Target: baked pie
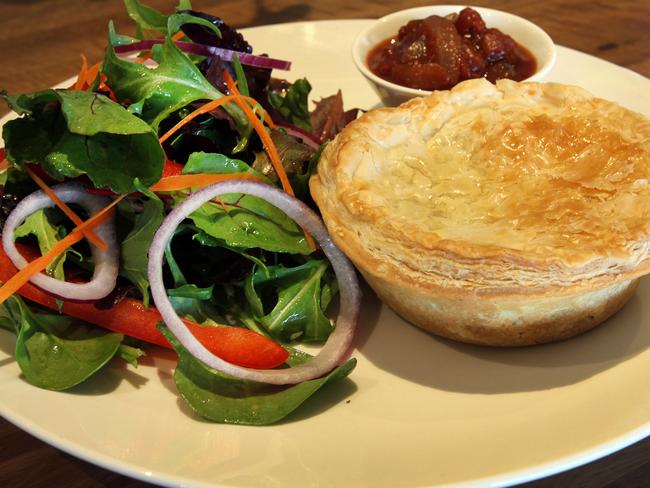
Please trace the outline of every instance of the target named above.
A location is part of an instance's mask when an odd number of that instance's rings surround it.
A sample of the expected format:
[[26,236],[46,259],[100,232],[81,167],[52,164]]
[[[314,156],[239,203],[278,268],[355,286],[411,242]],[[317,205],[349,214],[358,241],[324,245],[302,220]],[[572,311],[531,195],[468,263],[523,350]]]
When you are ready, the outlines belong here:
[[405,319],[433,333],[466,342],[505,346],[541,343],[567,338],[599,324],[622,307],[631,296],[639,278],[650,271],[650,121],[641,115],[596,97],[581,88],[552,83],[520,83],[502,79],[494,85],[481,79],[464,82],[449,91],[438,91],[427,97],[414,99],[398,107],[372,110],[350,124],[326,147],[310,184],[311,192],[336,243],[349,256],[381,299]]

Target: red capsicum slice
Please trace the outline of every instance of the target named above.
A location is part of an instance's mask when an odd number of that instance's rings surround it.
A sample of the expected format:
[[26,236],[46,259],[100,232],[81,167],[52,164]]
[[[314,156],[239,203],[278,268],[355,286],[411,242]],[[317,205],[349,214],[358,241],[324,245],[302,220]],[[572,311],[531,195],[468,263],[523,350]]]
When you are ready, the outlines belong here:
[[[246,367],[263,369],[276,367],[285,362],[289,355],[283,347],[262,335],[247,329],[225,326],[204,326],[185,320],[186,324],[194,336],[208,349],[214,354],[231,363]],[[145,307],[141,301],[127,297],[108,309],[98,308],[91,302],[63,301],[63,313],[115,332],[121,333],[137,339],[171,349],[170,344],[157,329],[157,324],[163,320],[155,307]],[[22,297],[54,310],[58,310],[56,298],[30,283],[26,283],[17,291]],[[0,245],[0,281],[5,282],[18,271]],[[34,250],[25,246],[19,246],[20,251],[29,260],[39,256]]]

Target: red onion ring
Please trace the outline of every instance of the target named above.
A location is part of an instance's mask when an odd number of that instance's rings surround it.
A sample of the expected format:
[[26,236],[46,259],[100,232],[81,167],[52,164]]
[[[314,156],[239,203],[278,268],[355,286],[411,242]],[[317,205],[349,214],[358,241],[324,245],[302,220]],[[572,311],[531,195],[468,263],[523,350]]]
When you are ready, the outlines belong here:
[[[251,54],[203,44],[183,42],[174,42],[183,52],[204,56],[218,56],[225,61],[231,62],[236,54],[241,64],[256,67],[269,69],[290,70],[291,62],[272,58],[264,56],[259,56]],[[150,50],[154,45],[164,43],[164,39],[155,39],[151,40],[145,40],[131,44],[114,46],[115,53],[124,54],[146,50]]]
[[[174,208],[165,219],[155,235],[149,251],[148,276],[153,299],[166,324],[188,352],[211,368],[237,378],[271,384],[295,384],[319,377],[329,372],[342,361],[351,344],[360,306],[361,295],[355,270],[343,253],[336,247],[319,217],[301,201],[274,187],[249,181],[228,181],[214,184],[194,193]],[[335,328],[318,354],[309,362],[287,369],[263,370],[240,367],[223,360],[212,354],[193,336],[173,309],[163,283],[163,261],[164,251],[179,224],[189,215],[204,204],[220,195],[233,193],[249,194],[265,200],[279,208],[313,236],[329,259],[338,280],[340,292],[340,309]]]
[[[86,283],[73,283],[55,279],[43,273],[37,273],[30,278],[31,282],[46,291],[63,298],[79,300],[97,300],[105,297],[114,289],[118,273],[119,251],[115,232],[114,217],[110,217],[107,221],[95,228],[95,232],[107,245],[106,251],[102,251],[94,245],[90,244],[94,265],[94,271],[92,279]],[[24,268],[28,263],[15,246],[15,229],[25,221],[28,216],[41,209],[56,205],[43,191],[39,190],[29,195],[21,201],[8,216],[2,231],[2,245],[7,255],[18,269]],[[83,186],[77,183],[64,183],[51,187],[57,196],[66,203],[73,202],[78,204],[91,214],[96,213],[110,203],[109,198],[88,194]]]

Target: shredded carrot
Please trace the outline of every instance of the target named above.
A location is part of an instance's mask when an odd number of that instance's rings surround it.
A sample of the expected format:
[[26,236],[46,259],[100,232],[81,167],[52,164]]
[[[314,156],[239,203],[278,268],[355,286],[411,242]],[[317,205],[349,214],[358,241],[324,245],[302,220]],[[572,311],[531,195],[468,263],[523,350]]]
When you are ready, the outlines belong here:
[[81,54],[82,62],[82,66],[78,74],[76,82],[69,88],[79,90],[83,87],[88,69],[88,61],[85,55]]
[[[293,196],[295,196],[287,175],[285,171],[276,148],[271,138],[253,111],[242,99],[248,97],[243,97],[238,90],[236,84],[228,72],[224,69],[224,79],[230,93],[239,96],[234,100],[246,114],[250,120],[263,143],[270,160],[282,184],[284,191]],[[303,229],[304,236],[309,249],[313,251],[317,249],[314,239],[307,230]],[[264,115],[268,118],[268,113]],[[269,116],[269,121],[272,122]]]
[[[240,95],[235,101],[244,111],[250,120],[263,143],[270,160],[278,175],[282,184],[284,191],[293,196],[295,196],[283,166],[276,148],[271,138],[255,114],[245,102],[241,100],[241,96],[238,90],[234,81],[228,72],[224,70],[224,78],[231,94],[236,94]],[[303,229],[304,236],[309,249],[313,252],[317,248],[314,240],[310,233],[305,229]]]
[[[63,212],[69,218],[78,226],[84,221],[77,215],[74,212],[66,203],[62,201],[50,187],[37,175],[33,171],[27,167],[26,170],[29,175],[32,179]],[[84,236],[97,247],[103,251],[105,251],[107,247],[106,243],[91,229],[86,229],[84,232]]]
[[254,112],[257,111],[261,111],[263,115],[263,121],[267,124],[269,128],[274,129],[277,127],[268,113],[259,103],[257,100],[251,97],[243,95],[238,89],[237,82],[234,82],[232,78],[228,72],[224,70],[224,79],[228,88],[230,94],[238,97],[246,101]]
[[206,174],[202,174],[169,176],[171,177],[164,177],[151,187],[151,191],[160,192],[175,191],[194,188],[202,188],[218,182],[233,180],[245,180],[261,182],[262,180],[256,176],[251,174],[242,173],[230,174]]
[[195,110],[180,121],[163,135],[158,141],[162,144],[170,137],[182,127],[201,114],[209,112],[228,102],[232,101],[235,98],[232,96],[226,96],[209,102]]
[[224,70],[224,79],[231,94],[240,95],[234,99],[250,121],[261,140],[272,164],[280,180],[284,191],[293,196],[295,195],[283,166],[276,148],[269,134],[261,123],[259,119],[245,101],[243,100],[236,87],[234,81],[228,72]]
[[[189,114],[170,129],[162,136],[160,137],[159,142],[162,144],[181,128],[195,118],[200,115],[214,110],[222,105],[231,101],[236,101],[238,98],[243,99],[251,103],[258,103],[253,98],[244,96],[237,92],[236,94],[232,94],[206,103]],[[267,112],[262,108],[265,121],[270,128],[275,128],[276,126]]]
[[94,82],[99,72],[100,64],[102,63],[98,62],[97,62],[87,70],[85,78],[84,77],[85,89],[87,89]]
[[30,262],[21,270],[4,283],[0,289],[0,303],[3,303],[7,298],[15,293],[35,274],[43,270],[55,259],[69,247],[78,242],[83,238],[85,230],[93,228],[105,221],[111,215],[110,211],[117,203],[123,199],[125,195],[117,198],[107,206],[93,215],[87,220],[78,225],[65,237],[54,245],[50,250],[40,257]]
[[184,36],[184,32],[183,31],[179,31],[176,33],[171,37],[172,41],[177,42],[181,40]]
[[[233,101],[239,105],[253,126],[260,138],[285,192],[295,197],[295,195],[281,161],[277,150],[270,136],[257,116],[247,102],[257,103],[253,98],[243,96],[238,90],[232,78],[226,70],[224,76],[230,94],[219,99],[206,103],[185,117],[158,139],[162,144],[181,128],[196,117],[215,109],[226,103]],[[154,191],[171,191],[183,189],[190,187],[200,187],[228,179],[251,179],[249,174],[244,178],[240,175],[203,175],[183,175],[168,178],[185,178],[190,176],[194,179],[184,181],[180,179],[167,183],[163,183],[167,178],[162,179],[150,189]],[[312,237],[308,232],[304,231],[306,241],[310,250],[315,250],[316,246]],[[270,117],[264,112],[264,119],[270,127],[275,127]],[[210,179],[215,177],[220,177],[220,179]]]

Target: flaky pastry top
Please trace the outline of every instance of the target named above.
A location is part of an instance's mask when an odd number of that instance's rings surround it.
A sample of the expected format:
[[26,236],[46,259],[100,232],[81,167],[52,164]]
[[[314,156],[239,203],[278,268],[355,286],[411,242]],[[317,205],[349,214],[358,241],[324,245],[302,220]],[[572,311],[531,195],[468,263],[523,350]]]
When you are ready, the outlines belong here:
[[503,80],[494,85],[484,80],[473,80],[424,98],[414,99],[399,107],[373,110],[348,126],[325,150],[310,187],[328,225],[344,249],[368,265],[405,268],[413,280],[434,279],[438,284],[480,288],[569,283],[633,273],[646,265],[650,227],[650,121],[643,116],[596,97],[579,88],[559,84],[521,83]]

